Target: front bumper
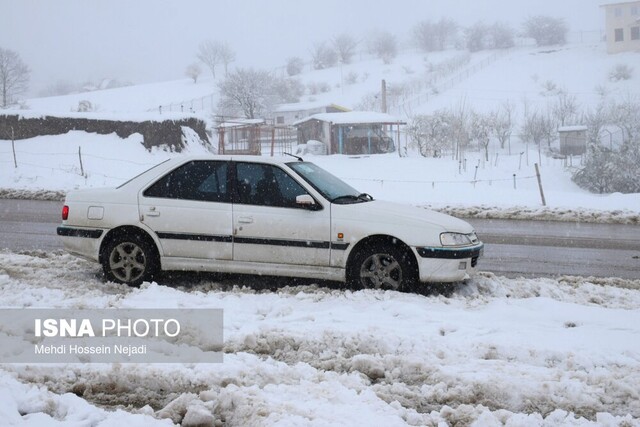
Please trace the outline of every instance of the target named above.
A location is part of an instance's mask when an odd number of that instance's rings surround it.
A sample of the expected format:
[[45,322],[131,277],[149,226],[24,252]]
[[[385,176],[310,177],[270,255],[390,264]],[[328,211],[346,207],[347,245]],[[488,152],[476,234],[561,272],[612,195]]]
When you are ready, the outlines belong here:
[[480,243],[473,246],[461,248],[429,247],[419,247],[415,248],[419,270],[419,277],[421,282],[454,282],[464,280],[475,274],[477,271],[478,260],[483,254],[484,248],[484,244]]

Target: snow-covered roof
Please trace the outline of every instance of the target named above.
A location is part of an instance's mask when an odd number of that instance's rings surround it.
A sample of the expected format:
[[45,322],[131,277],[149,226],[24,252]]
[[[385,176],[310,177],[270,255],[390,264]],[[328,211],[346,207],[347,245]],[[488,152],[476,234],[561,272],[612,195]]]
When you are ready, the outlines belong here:
[[266,123],[264,119],[235,119],[220,123],[216,128],[225,128],[240,127],[254,125],[264,124]]
[[558,128],[558,131],[561,132],[582,131],[583,131],[587,130],[587,126],[580,125],[577,125],[573,126],[563,126]]
[[350,109],[346,107],[331,103],[316,101],[314,102],[307,102],[295,103],[281,104],[274,110],[277,112],[284,112],[303,111],[315,109],[320,108],[331,107],[339,110],[346,111],[350,111]]
[[385,113],[366,111],[351,111],[353,112],[333,113],[321,113],[313,115],[297,121],[293,123],[294,126],[311,120],[316,120],[328,122],[335,124],[370,124],[374,123],[381,124],[405,124],[400,119]]

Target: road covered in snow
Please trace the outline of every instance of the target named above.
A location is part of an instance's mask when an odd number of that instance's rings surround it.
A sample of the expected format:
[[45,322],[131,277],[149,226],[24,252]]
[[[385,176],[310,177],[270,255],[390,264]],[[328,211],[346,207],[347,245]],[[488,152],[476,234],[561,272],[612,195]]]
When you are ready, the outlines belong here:
[[568,425],[640,426],[640,280],[604,279],[571,277],[524,279],[509,279],[485,272],[465,283],[415,294],[368,290],[354,292],[331,284],[246,277],[178,274],[161,278],[160,283],[143,284],[138,290],[103,281],[99,267],[61,252],[27,251],[21,253],[0,250],[0,300],[3,308],[45,307],[64,308],[220,308],[224,310],[225,357],[222,364],[106,364],[0,365],[0,419],[10,424],[51,425],[224,425],[228,426],[271,425],[438,425],[517,426]]

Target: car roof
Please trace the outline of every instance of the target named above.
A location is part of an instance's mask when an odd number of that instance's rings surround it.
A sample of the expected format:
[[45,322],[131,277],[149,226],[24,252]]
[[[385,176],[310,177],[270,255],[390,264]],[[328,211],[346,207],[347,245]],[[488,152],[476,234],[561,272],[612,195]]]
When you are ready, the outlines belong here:
[[210,160],[233,161],[237,161],[257,163],[280,164],[295,162],[297,158],[288,156],[275,156],[273,157],[249,155],[218,155],[214,154],[208,155],[201,155],[184,155],[172,158],[172,162],[183,162],[195,160]]

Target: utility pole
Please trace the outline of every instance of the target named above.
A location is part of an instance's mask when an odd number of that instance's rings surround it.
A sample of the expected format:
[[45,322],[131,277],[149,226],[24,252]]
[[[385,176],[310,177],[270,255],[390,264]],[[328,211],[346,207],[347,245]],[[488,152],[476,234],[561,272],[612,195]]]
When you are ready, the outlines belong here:
[[386,81],[383,79],[381,83],[381,109],[383,113],[387,113],[387,98]]

